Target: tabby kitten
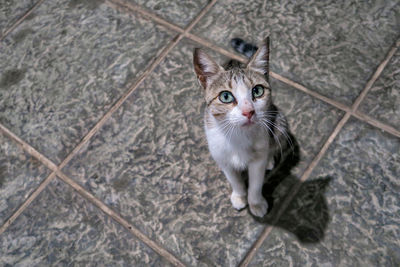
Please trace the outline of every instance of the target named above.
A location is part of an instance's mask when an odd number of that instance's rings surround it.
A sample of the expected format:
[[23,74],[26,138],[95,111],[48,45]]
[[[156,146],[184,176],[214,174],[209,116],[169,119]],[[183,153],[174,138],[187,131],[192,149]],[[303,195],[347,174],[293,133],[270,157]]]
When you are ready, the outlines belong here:
[[[274,157],[277,153],[282,152],[282,145],[287,139],[287,124],[284,117],[273,104],[271,94],[271,88],[269,82],[269,38],[267,37],[260,48],[253,54],[247,65],[231,60],[224,68],[217,64],[213,59],[200,49],[196,48],[193,57],[194,67],[198,80],[205,91],[206,108],[205,113],[205,131],[211,155],[225,174],[232,187],[231,202],[235,209],[240,210],[249,205],[251,213],[256,216],[262,217],[267,213],[268,204],[262,195],[262,189],[264,182],[265,170],[274,168]],[[248,190],[240,173],[248,169],[249,183]],[[240,51],[240,46],[245,47],[238,39],[233,39],[232,44]]]

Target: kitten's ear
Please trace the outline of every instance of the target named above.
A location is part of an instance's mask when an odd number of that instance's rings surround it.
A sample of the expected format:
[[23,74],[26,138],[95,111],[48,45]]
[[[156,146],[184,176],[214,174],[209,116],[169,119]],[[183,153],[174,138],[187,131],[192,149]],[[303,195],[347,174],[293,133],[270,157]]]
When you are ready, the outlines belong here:
[[195,71],[197,75],[197,77],[204,89],[212,82],[213,78],[217,77],[217,73],[218,75],[223,70],[213,59],[200,49],[199,48],[195,48],[193,55],[193,62]]
[[247,66],[249,68],[264,75],[268,83],[269,81],[269,62],[270,46],[270,42],[269,35],[263,42],[256,52],[252,57],[249,62]]

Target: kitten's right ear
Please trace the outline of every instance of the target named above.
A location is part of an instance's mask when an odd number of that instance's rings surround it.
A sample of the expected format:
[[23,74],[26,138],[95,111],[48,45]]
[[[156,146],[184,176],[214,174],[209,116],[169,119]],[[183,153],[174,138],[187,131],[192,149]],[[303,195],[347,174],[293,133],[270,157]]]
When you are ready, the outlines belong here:
[[203,88],[206,89],[208,85],[210,85],[214,78],[223,70],[213,59],[200,49],[199,48],[195,48],[193,55],[193,62],[195,71],[198,79]]
[[269,81],[269,64],[270,44],[270,39],[268,35],[264,41],[263,43],[252,57],[249,62],[247,66],[249,68],[264,75],[268,83]]

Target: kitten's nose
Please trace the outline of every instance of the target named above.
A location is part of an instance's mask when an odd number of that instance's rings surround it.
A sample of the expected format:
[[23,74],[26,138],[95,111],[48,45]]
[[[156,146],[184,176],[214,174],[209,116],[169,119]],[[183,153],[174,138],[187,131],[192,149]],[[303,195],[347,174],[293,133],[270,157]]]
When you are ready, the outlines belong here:
[[250,120],[254,113],[254,110],[250,110],[252,111],[242,111],[242,115],[246,117]]

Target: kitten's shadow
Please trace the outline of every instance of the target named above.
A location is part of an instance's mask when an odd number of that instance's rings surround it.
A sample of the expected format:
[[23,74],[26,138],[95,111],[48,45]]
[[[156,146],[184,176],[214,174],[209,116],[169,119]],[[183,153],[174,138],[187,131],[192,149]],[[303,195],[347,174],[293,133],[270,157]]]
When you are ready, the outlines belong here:
[[[293,149],[289,148],[287,155],[282,162],[272,170],[266,172],[266,177],[267,181],[263,187],[263,195],[269,205],[268,213],[265,217],[261,218],[253,216],[257,221],[282,228],[295,234],[301,243],[313,243],[318,242],[323,239],[326,228],[330,219],[327,203],[324,194],[326,188],[331,180],[330,177],[314,179],[301,183],[297,177],[291,174],[291,170],[297,165],[300,159],[299,145],[293,135],[289,134],[293,144]],[[289,204],[280,217],[276,219],[286,199],[291,197],[293,187],[299,189],[293,198],[290,200]]]

